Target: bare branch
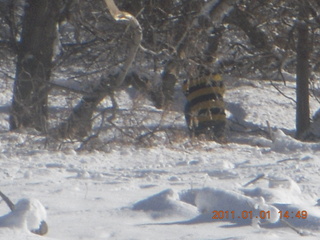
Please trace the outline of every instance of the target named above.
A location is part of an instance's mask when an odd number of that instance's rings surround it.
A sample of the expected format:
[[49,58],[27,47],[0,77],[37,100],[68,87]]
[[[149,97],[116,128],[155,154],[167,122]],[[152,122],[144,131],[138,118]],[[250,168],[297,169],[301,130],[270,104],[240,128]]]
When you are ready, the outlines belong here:
[[13,211],[15,207],[15,206],[9,198],[4,194],[0,191],[0,195],[5,202],[7,204],[11,211]]
[[129,23],[128,25],[132,27],[134,31],[133,42],[133,43],[129,51],[128,55],[124,64],[121,68],[120,70],[120,74],[117,80],[116,86],[120,86],[123,82],[128,71],[131,66],[133,61],[140,46],[142,39],[142,29],[138,21],[134,16],[129,13],[121,11],[118,9],[113,0],[105,0],[107,6],[111,14],[117,22],[118,21],[128,21]]
[[301,236],[305,236],[314,235],[306,231],[299,229],[292,225],[287,221],[285,219],[281,219],[279,220],[291,229]]
[[137,19],[132,15],[126,12],[120,11],[115,4],[113,0],[104,0],[111,14],[116,21],[124,21],[132,31],[132,38],[126,43],[128,46],[128,52],[124,64],[116,68],[114,72],[110,71],[108,77],[102,77],[99,84],[93,88],[91,93],[84,95],[69,117],[66,123],[61,124],[59,128],[59,132],[63,138],[68,137],[74,138],[75,137],[82,138],[88,136],[92,128],[92,116],[98,104],[106,97],[112,95],[112,92],[118,89],[123,83],[130,67],[131,67],[141,43],[142,39],[142,29]]
[[113,0],[105,0],[105,2],[111,14],[115,20],[119,20],[119,18],[122,14],[122,13],[115,4]]
[[84,90],[79,87],[75,86],[66,85],[60,82],[50,82],[47,84],[51,87],[57,88],[63,90],[70,92],[72,92],[85,95],[85,94],[89,94],[92,92],[86,91]]
[[272,81],[270,81],[271,85],[282,95],[286,98],[294,102],[295,104],[296,102],[296,100],[291,97],[288,96],[283,93]]
[[265,174],[263,173],[261,174],[260,174],[252,180],[243,185],[243,187],[246,187],[250,185],[251,184],[252,184],[265,177]]

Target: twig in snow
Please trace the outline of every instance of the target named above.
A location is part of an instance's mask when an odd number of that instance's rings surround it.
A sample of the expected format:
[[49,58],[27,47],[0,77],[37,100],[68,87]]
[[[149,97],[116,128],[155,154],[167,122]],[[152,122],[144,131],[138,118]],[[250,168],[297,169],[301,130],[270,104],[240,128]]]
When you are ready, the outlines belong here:
[[245,187],[246,187],[250,185],[251,184],[252,184],[265,177],[265,174],[263,173],[261,174],[260,174],[252,180],[242,186]]
[[271,128],[269,121],[266,121],[268,130],[269,137],[272,141],[273,143],[275,139],[274,140],[274,135]]
[[15,206],[9,198],[4,194],[0,191],[0,195],[1,197],[8,206],[12,212],[14,210]]
[[287,159],[278,160],[277,163],[280,163],[288,161],[297,161],[301,159],[298,158],[285,158]]
[[301,236],[308,236],[313,235],[313,234],[307,231],[304,231],[293,226],[288,222],[283,219],[281,219],[282,224],[283,223],[291,229],[295,231],[295,232]]

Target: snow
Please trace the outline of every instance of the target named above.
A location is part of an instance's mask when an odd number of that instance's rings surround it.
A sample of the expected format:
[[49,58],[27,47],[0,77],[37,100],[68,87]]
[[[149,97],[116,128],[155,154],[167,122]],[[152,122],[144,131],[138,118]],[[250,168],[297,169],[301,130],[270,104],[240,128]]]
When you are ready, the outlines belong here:
[[[2,200],[0,207],[0,239],[61,239],[65,240],[140,239],[268,239],[320,239],[320,207],[317,203],[320,198],[320,160],[319,155],[320,143],[301,143],[290,136],[294,133],[295,107],[293,102],[281,94],[268,82],[239,80],[234,83],[229,83],[226,98],[230,122],[229,143],[225,144],[192,140],[181,136],[181,141],[168,144],[161,144],[146,148],[125,144],[111,144],[106,151],[76,151],[74,145],[67,145],[60,149],[46,148],[45,139],[36,132],[28,130],[13,132],[8,132],[8,108],[12,93],[6,89],[1,97],[0,128],[0,167],[1,190],[16,204],[15,210],[11,212]],[[42,220],[47,222],[50,231],[44,236],[39,236],[29,231],[38,228]],[[280,90],[289,96],[294,96],[294,83],[288,82],[286,87],[279,83]],[[279,211],[288,216],[281,219]],[[267,121],[272,129],[270,134],[267,125]],[[172,112],[172,116],[178,115],[183,113]],[[180,123],[183,127],[183,116]]]
[[8,214],[0,218],[0,226],[3,227],[17,227],[31,230],[40,228],[39,227],[41,222],[46,220],[46,211],[42,204],[36,199],[20,199],[15,206],[14,210]]

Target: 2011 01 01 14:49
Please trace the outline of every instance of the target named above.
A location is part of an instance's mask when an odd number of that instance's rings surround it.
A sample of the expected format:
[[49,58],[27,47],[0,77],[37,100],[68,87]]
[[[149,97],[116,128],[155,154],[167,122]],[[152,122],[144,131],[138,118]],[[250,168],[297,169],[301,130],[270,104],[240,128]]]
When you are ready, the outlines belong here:
[[[236,212],[232,210],[232,211],[215,210],[211,212],[213,213],[212,219],[216,219],[214,220],[221,219],[219,220],[226,219],[237,219],[235,218],[242,219],[251,219],[255,218],[266,219],[270,219],[271,217],[271,212],[269,211],[263,211],[263,210],[253,213],[253,211],[249,211],[243,210],[240,214],[236,215]],[[284,218],[289,219],[287,218],[292,218],[307,219],[308,215],[307,210],[303,210],[301,211],[292,212],[288,211],[280,211],[278,212],[279,216],[280,219]]]

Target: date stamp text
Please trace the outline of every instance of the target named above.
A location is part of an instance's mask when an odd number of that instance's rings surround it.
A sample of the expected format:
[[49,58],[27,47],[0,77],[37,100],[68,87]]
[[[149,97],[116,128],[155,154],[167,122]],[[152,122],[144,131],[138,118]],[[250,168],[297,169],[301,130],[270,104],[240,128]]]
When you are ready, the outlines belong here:
[[[267,219],[265,220],[271,219],[271,212],[269,211],[262,211],[264,210],[258,211],[248,211],[244,210],[238,212],[233,210],[231,211],[214,210],[213,212],[212,210],[212,219],[216,220],[237,219],[255,219],[253,218],[262,219]],[[293,218],[302,219],[307,219],[308,215],[308,213],[305,209],[300,211],[278,211],[279,216],[277,216],[281,219],[295,219]]]

